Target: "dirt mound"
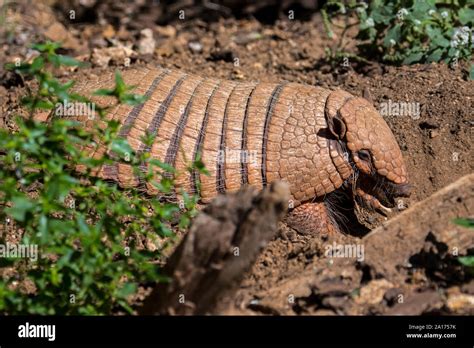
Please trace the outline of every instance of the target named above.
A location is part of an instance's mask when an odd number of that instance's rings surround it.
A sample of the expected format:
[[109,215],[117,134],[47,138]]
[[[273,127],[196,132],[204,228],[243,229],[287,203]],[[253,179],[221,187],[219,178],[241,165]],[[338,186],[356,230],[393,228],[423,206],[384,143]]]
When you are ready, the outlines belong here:
[[469,215],[474,209],[474,173],[444,188],[385,223],[361,239],[348,236],[330,235],[326,241],[315,235],[304,240],[298,236],[285,234],[266,249],[243,285],[235,305],[228,313],[248,314],[252,312],[279,314],[313,314],[317,315],[346,314],[350,315],[371,314],[394,314],[417,315],[425,313],[449,314],[474,313],[473,281],[471,276],[456,260],[457,255],[464,254],[474,246],[474,235],[468,228],[456,226],[451,220],[456,217]]

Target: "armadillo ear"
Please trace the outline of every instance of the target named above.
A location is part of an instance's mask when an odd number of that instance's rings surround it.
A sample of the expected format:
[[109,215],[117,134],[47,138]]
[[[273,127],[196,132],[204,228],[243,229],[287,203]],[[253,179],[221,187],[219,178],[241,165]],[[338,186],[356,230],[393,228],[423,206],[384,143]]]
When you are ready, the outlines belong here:
[[329,130],[337,139],[343,139],[346,133],[346,126],[338,112],[334,117],[328,117],[327,121]]

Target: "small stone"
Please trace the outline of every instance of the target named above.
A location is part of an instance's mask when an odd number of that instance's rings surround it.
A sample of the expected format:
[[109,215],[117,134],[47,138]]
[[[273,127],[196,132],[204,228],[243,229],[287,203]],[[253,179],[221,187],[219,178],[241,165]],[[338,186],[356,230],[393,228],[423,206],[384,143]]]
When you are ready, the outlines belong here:
[[23,32],[16,35],[16,37],[14,39],[15,44],[18,45],[23,45],[28,42],[29,38],[29,35],[27,33]]
[[201,43],[196,41],[192,41],[188,43],[188,46],[191,51],[191,52],[196,53],[201,53],[203,49],[203,47]]
[[92,39],[91,42],[92,47],[97,48],[103,48],[107,47],[108,44],[106,40],[102,37],[96,37]]
[[53,23],[52,25],[48,27],[47,31],[43,34],[49,39],[55,41],[63,41],[68,35],[67,29],[60,23]]
[[170,41],[172,40],[168,40],[158,45],[160,46],[156,49],[156,53],[160,56],[164,57],[168,57],[172,55],[175,51],[173,44]]
[[465,293],[469,294],[474,295],[474,280],[471,280],[470,283],[464,284],[461,289],[462,292]]
[[141,55],[144,55],[153,54],[155,50],[156,44],[156,43],[153,37],[153,32],[151,29],[147,28],[148,29],[143,29],[140,33],[141,37],[138,46],[138,50]]
[[102,34],[105,38],[109,39],[115,36],[116,34],[116,33],[112,25],[108,24],[104,30],[103,30]]
[[343,310],[347,304],[348,300],[349,299],[345,296],[339,297],[334,296],[336,297],[328,296],[330,297],[325,297],[322,301],[322,305],[327,308],[329,308],[337,310]]
[[214,61],[219,61],[221,60],[227,62],[233,62],[235,58],[235,56],[233,52],[229,50],[224,50],[218,49],[211,52],[209,59],[209,60]]
[[241,33],[237,35],[233,38],[234,42],[240,45],[244,45],[254,41],[259,40],[263,38],[262,34],[257,32],[253,32],[249,33]]
[[474,295],[462,294],[463,293],[455,295],[449,296],[448,301],[447,299],[446,305],[449,309],[451,311],[455,313],[460,312],[464,313],[474,311]]
[[315,316],[334,316],[337,314],[333,311],[328,309],[319,309],[312,313]]
[[126,28],[124,25],[122,25],[117,32],[116,35],[119,40],[125,41],[133,39],[131,34]]
[[44,36],[48,39],[52,41],[61,42],[63,48],[70,49],[78,50],[80,46],[79,41],[68,31],[64,25],[58,22],[55,22],[45,31]]
[[390,307],[391,306],[396,303],[400,295],[403,295],[403,291],[399,288],[391,288],[387,290],[384,295],[383,298],[387,303]]
[[393,284],[384,279],[379,279],[377,280],[373,280],[365,286],[361,288],[359,296],[355,298],[355,302],[359,304],[370,304],[374,305],[380,303],[382,301],[387,290],[393,287]]
[[176,28],[172,26],[157,26],[155,29],[155,30],[158,35],[159,36],[168,38],[172,38],[176,36]]
[[439,136],[439,131],[435,130],[431,130],[430,133],[430,138],[434,138],[438,136]]
[[108,66],[110,62],[114,62],[118,64],[126,64],[126,59],[136,57],[136,52],[130,48],[126,46],[118,46],[120,47],[98,48],[94,48],[92,55],[91,61],[95,66],[104,67]]

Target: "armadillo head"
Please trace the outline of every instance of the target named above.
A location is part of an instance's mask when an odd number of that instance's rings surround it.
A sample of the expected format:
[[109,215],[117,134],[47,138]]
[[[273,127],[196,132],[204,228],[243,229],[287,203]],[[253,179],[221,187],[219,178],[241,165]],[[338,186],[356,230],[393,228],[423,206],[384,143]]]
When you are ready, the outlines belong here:
[[357,202],[368,208],[374,209],[383,214],[387,213],[395,204],[395,197],[408,197],[410,193],[407,172],[399,146],[391,130],[376,109],[365,99],[345,96],[343,105],[328,119],[328,127],[331,133],[344,144],[349,154],[349,159],[354,169],[353,191]]

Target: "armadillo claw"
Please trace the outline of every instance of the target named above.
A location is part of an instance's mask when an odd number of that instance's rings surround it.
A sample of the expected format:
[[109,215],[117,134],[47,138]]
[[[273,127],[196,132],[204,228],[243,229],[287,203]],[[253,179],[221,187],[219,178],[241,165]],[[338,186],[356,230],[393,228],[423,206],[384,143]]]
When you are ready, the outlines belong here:
[[388,216],[392,211],[393,210],[388,207],[384,206],[377,198],[365,192],[360,188],[357,188],[356,192],[356,196],[360,199],[367,208],[375,210],[381,214],[385,216]]
[[339,228],[332,218],[328,209],[324,201],[323,202],[305,203],[292,210],[288,215],[286,219],[287,224],[301,234],[305,234],[315,235],[313,234],[325,235],[340,232]]

